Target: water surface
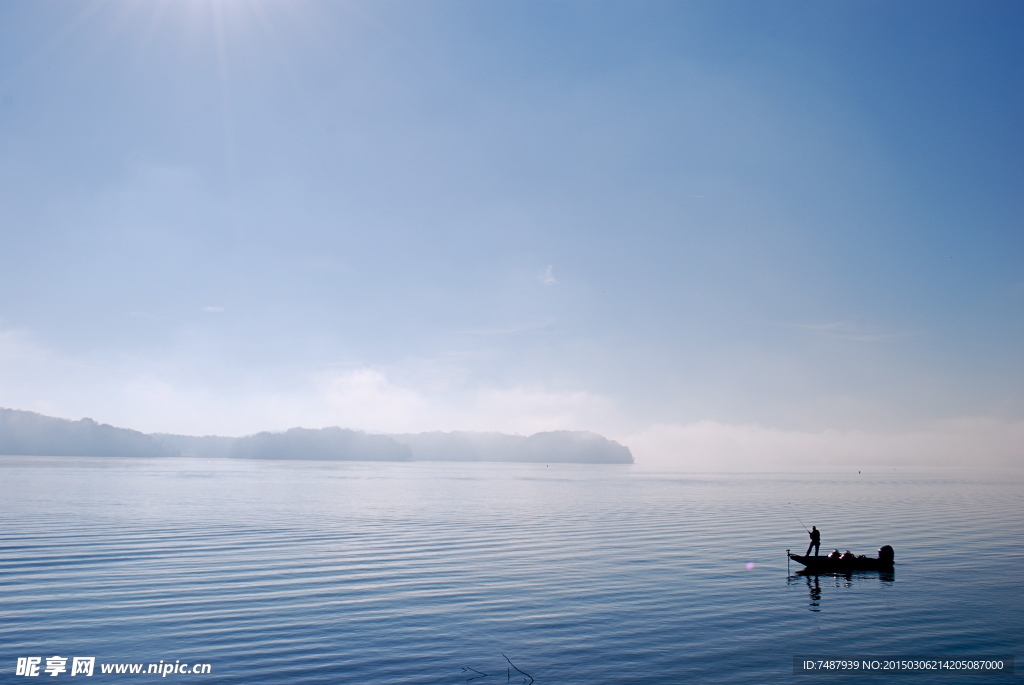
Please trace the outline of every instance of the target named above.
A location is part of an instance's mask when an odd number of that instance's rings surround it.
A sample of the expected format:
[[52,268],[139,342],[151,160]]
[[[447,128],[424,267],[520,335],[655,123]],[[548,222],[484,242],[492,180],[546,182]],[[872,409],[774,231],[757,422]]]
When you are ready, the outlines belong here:
[[[0,567],[0,672],[5,680],[29,682],[13,676],[17,656],[95,656],[98,663],[180,661],[211,664],[211,675],[168,675],[165,681],[243,683],[465,683],[477,670],[488,674],[473,683],[507,682],[509,671],[503,653],[540,683],[821,682],[792,672],[793,655],[934,655],[1024,654],[1023,479],[1019,472],[722,475],[657,473],[636,466],[449,463],[356,463],[4,457],[0,459],[0,494],[3,498]],[[886,542],[897,550],[895,575],[804,578],[787,569],[785,549],[803,552],[808,539],[795,516],[822,529],[822,545],[871,554]],[[910,682],[1023,682],[1021,676],[943,675],[899,675]],[[96,682],[152,682],[155,675],[97,675]]]

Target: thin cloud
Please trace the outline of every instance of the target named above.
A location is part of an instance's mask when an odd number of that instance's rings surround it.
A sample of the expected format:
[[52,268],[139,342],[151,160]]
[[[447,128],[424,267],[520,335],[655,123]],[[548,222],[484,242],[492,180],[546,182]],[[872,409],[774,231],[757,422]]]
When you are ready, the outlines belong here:
[[25,361],[47,360],[50,355],[27,331],[14,329],[0,330],[0,364],[11,364],[15,366],[22,366]]
[[917,335],[917,333],[891,332],[884,332],[869,329],[855,322],[845,321],[813,324],[791,324],[791,326],[808,331],[819,336],[866,342],[875,342]]
[[547,265],[540,277],[541,282],[547,285],[555,284],[559,281],[553,276],[553,265]]
[[514,324],[501,327],[482,329],[471,329],[462,331],[463,334],[471,335],[494,336],[517,334],[547,328],[554,325],[556,321],[555,317],[545,317],[544,319],[537,321],[520,324]]
[[209,313],[223,313],[226,309],[222,306],[206,306],[202,308],[202,311]]

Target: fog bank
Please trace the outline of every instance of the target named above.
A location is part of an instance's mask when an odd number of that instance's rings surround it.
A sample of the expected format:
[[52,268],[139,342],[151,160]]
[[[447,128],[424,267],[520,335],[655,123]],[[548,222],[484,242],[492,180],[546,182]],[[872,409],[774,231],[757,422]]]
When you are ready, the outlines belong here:
[[930,423],[909,431],[897,432],[840,431],[831,429],[818,432],[793,431],[748,424],[740,425],[704,421],[687,424],[659,424],[625,437],[635,452],[638,464],[674,470],[756,470],[850,469],[905,466],[920,467],[1024,467],[1024,421],[1005,421],[984,417],[969,417]]

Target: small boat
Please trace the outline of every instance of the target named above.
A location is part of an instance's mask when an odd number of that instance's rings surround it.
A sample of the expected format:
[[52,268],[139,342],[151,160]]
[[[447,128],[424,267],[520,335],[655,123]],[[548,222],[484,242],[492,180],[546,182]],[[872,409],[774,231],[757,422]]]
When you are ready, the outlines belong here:
[[878,557],[874,558],[865,556],[849,557],[821,556],[817,555],[807,556],[794,554],[787,551],[789,558],[805,566],[805,573],[846,573],[854,571],[867,571],[874,570],[891,572],[894,568],[894,552],[892,546],[886,545],[878,549]]

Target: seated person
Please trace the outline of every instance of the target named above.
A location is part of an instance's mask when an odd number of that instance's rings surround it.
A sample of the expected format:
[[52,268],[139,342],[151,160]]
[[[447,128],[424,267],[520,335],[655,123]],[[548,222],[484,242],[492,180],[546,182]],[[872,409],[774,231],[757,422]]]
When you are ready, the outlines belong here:
[[834,549],[831,553],[829,553],[827,558],[830,559],[838,559],[842,556],[838,550],[838,549]]
[[846,561],[854,560],[856,557],[850,550],[846,550],[839,559]]

